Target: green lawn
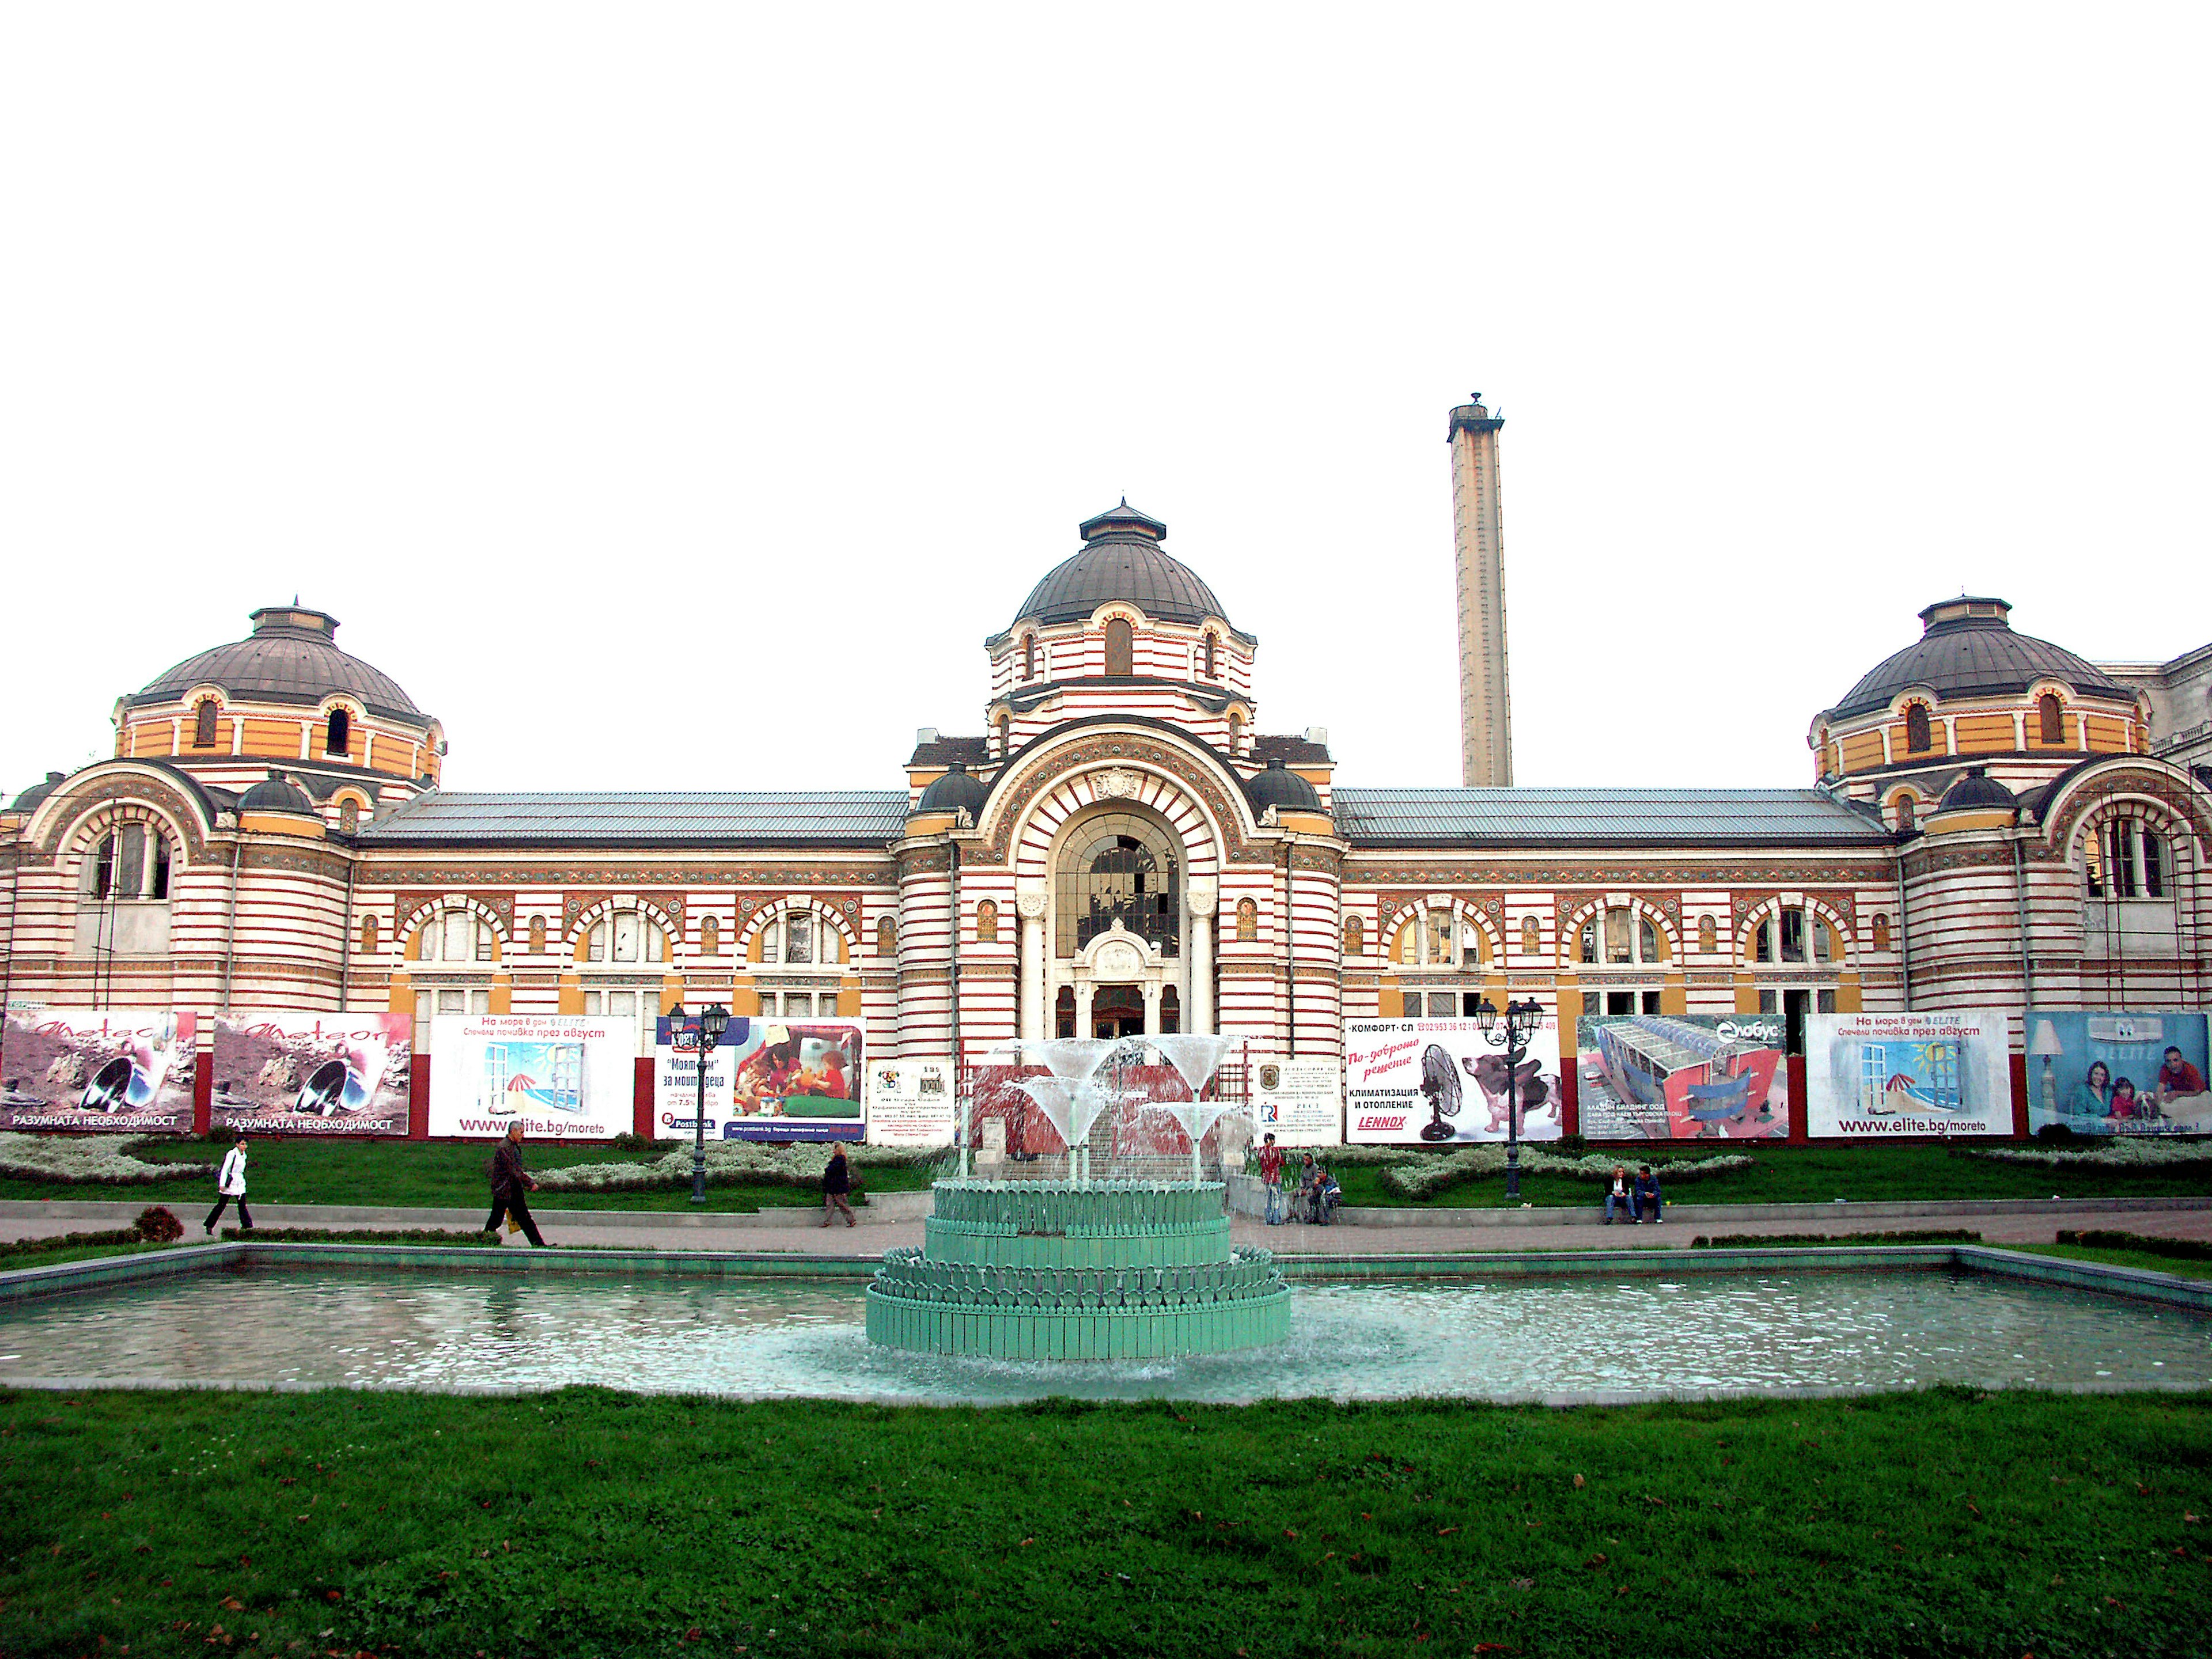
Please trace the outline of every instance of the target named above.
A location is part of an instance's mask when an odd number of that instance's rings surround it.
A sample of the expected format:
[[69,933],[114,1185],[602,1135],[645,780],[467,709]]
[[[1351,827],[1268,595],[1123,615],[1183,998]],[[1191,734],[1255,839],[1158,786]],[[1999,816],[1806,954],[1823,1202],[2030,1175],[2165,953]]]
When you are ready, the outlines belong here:
[[[1737,1142],[1718,1149],[1753,1158],[1752,1170],[1667,1185],[1664,1158],[1625,1157],[1632,1175],[1640,1162],[1651,1162],[1670,1204],[1826,1203],[1839,1198],[1856,1200],[2212,1195],[2212,1148],[2203,1163],[2159,1170],[2054,1170],[1967,1156],[1941,1146],[1791,1146]],[[1481,1176],[1426,1200],[1411,1200],[1384,1183],[1379,1166],[1335,1165],[1346,1204],[1435,1207],[1504,1207],[1503,1176]],[[1523,1174],[1521,1201],[1545,1207],[1602,1205],[1601,1184],[1555,1175]],[[1686,1159],[1710,1155],[1703,1149],[1678,1154]]]
[[2212,1261],[2171,1257],[2144,1251],[2051,1243],[2047,1244],[1999,1243],[1995,1248],[2162,1273],[2187,1279],[2212,1279]]
[[[257,1140],[251,1153],[250,1194],[255,1203],[488,1208],[489,1145],[300,1139]],[[126,1187],[0,1178],[0,1199],[63,1199],[164,1204],[190,1222],[198,1218],[185,1212],[197,1203],[201,1214],[214,1200],[214,1178],[210,1176]],[[690,1211],[689,1184],[661,1191],[595,1193],[544,1192],[533,1196],[533,1208]],[[763,1207],[819,1205],[819,1192],[808,1188],[757,1183],[708,1188],[708,1210],[749,1212]],[[603,1146],[532,1145],[526,1150],[529,1165],[538,1171],[586,1163],[649,1162],[657,1153],[623,1152]],[[932,1171],[912,1168],[856,1170],[859,1183],[878,1192],[927,1188]],[[222,1149],[198,1140],[145,1147],[135,1154],[149,1162],[213,1163]]]
[[640,1655],[1405,1655],[2036,1656],[2203,1654],[2212,1589],[2212,1395],[2081,1397],[1942,1390],[1876,1398],[1563,1411],[1462,1404],[1044,1405],[980,1410],[655,1399],[580,1389],[514,1400],[378,1394],[0,1393],[0,1651],[12,1656],[267,1654],[538,1656]]

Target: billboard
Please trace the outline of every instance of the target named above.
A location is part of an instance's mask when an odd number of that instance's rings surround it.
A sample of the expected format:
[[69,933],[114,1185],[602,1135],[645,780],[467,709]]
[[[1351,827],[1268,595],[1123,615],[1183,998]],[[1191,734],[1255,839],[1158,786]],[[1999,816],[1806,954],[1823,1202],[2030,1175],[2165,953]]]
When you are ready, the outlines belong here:
[[[777,1140],[860,1140],[865,1131],[863,1097],[865,1054],[862,1027],[856,1022],[794,1020],[733,1017],[706,1066],[705,1134],[710,1139]],[[681,1053],[672,1042],[668,1020],[663,1017],[656,1029],[654,1121],[657,1133],[680,1138],[692,1135],[698,1109],[699,1073],[689,1030]]]
[[1273,1133],[1280,1146],[1334,1146],[1343,1141],[1344,1075],[1337,1060],[1301,1060],[1269,1056],[1250,1061],[1250,1093],[1255,1139]]
[[406,1013],[301,1013],[290,1012],[250,1012],[218,1015],[213,1024],[211,1121],[217,1127],[281,1133],[403,1135],[408,1133],[410,1097],[411,1020]]
[[2081,1134],[2212,1133],[2212,1092],[2208,1092],[2208,1016],[2190,1012],[2061,1012],[2030,1008],[2026,1017],[2028,1120],[2032,1129],[2058,1123]]
[[115,1010],[103,1012],[46,1009],[9,1012],[0,1039],[0,1129],[190,1134],[193,1128],[197,1018],[191,1012]]
[[636,1030],[634,1021],[587,1016],[440,1015],[433,1019],[428,1133],[434,1136],[489,1139],[502,1136],[518,1121],[532,1137],[604,1140],[633,1127]]
[[2009,1135],[2014,1132],[2006,1017],[1995,1010],[1972,1010],[1938,1013],[1814,1013],[1807,1023],[1808,1132],[1814,1136],[1948,1135]]
[[1789,1074],[1784,1058],[1784,1025],[1780,1015],[1741,1014],[1718,1016],[1629,1014],[1583,1017],[1577,1025],[1579,1125],[1586,1139],[1612,1140],[1786,1137],[1790,1126]]
[[955,1143],[957,1117],[954,1070],[949,1059],[941,1057],[869,1062],[866,1073],[866,1138],[871,1144],[915,1146],[949,1146]]
[[1354,1020],[1346,1022],[1346,1139],[1352,1142],[1420,1142],[1440,1144],[1505,1140],[1508,1132],[1508,1102],[1516,1100],[1522,1139],[1557,1139],[1563,1133],[1557,1021],[1547,1013],[1533,1035],[1509,1089],[1505,1048],[1486,1041],[1475,1021],[1466,1019]]

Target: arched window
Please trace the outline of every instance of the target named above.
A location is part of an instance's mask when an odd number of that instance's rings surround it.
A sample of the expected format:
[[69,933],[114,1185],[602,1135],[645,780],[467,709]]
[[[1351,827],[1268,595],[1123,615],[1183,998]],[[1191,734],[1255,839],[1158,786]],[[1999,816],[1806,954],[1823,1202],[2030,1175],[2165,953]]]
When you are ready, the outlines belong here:
[[379,947],[379,927],[377,919],[374,915],[362,917],[359,938],[359,953],[364,956],[374,955]]
[[217,739],[218,706],[213,698],[204,698],[196,706],[194,720],[193,745],[197,748],[210,748],[216,745]]
[[359,803],[350,797],[340,802],[339,813],[339,827],[343,833],[354,834],[359,827],[360,811]]
[[1011,752],[1011,714],[1000,714],[996,723],[999,757],[1002,759],[1008,757]]
[[1523,955],[1534,956],[1540,953],[1540,926],[1534,916],[1524,918],[1521,927],[1521,948]]
[[719,919],[709,915],[702,921],[700,931],[700,946],[702,954],[708,957],[719,955],[720,945]]
[[978,944],[994,944],[997,942],[999,927],[999,913],[996,902],[988,898],[980,902],[977,908],[975,933]]
[[1422,924],[1417,914],[1407,921],[1398,933],[1395,940],[1395,960],[1401,964],[1418,965],[1420,960],[1422,937]]
[[1917,829],[1917,797],[1909,792],[1899,793],[1895,801],[1898,830],[1901,831],[1911,831]]
[[879,921],[877,931],[877,954],[884,957],[896,957],[897,951],[897,926],[893,917],[886,916]]
[[1229,752],[1232,757],[1241,754],[1243,723],[1241,715],[1232,713],[1229,717],[1227,722]]
[[627,965],[660,963],[669,960],[666,935],[662,928],[640,910],[617,910],[593,923],[586,934],[583,960],[588,963]]
[[1202,677],[1209,680],[1218,678],[1217,654],[1217,636],[1210,631],[1204,635],[1202,652]]
[[1929,718],[1927,706],[1917,702],[1908,708],[1906,716],[1907,746],[1909,752],[1917,753],[1927,752],[1933,747]]
[[1343,925],[1343,953],[1349,957],[1364,955],[1364,923],[1358,915],[1351,915],[1345,918]]
[[1717,950],[1717,924],[1713,917],[1707,915],[1699,920],[1698,933],[1699,951],[1711,954]]
[[1654,965],[1667,960],[1662,934],[1651,917],[1629,907],[1615,905],[1584,921],[1577,934],[1577,960],[1584,964]]
[[2046,692],[2038,701],[2039,741],[2045,744],[2059,745],[2064,743],[2064,722],[2063,705],[2058,696]]
[[1111,617],[1106,623],[1104,636],[1104,673],[1109,677],[1131,677],[1133,673],[1133,629],[1129,621],[1121,617]]
[[1874,919],[1872,927],[1872,946],[1876,952],[1887,952],[1891,947],[1891,930],[1889,919],[1886,914],[1878,914]]
[[546,950],[547,927],[544,917],[541,915],[532,918],[528,935],[528,949],[532,955],[543,955]]
[[1023,641],[1023,678],[1024,681],[1034,680],[1037,675],[1037,650],[1036,635],[1032,633],[1024,635]]
[[1256,942],[1259,937],[1258,907],[1253,899],[1248,896],[1239,899],[1236,910],[1236,939],[1240,942]]
[[81,896],[99,900],[167,900],[169,896],[171,850],[166,837],[150,824],[127,822],[110,831],[86,857],[81,868],[79,890]]
[[441,962],[452,964],[473,962],[489,962],[497,958],[496,936],[492,928],[472,911],[457,906],[434,914],[417,929],[416,959],[425,963]]
[[341,708],[331,711],[327,722],[325,752],[328,755],[343,756],[349,750],[350,720],[348,712]]
[[2087,876],[2089,897],[2126,900],[2166,899],[2171,853],[2159,830],[2134,817],[2116,817],[2106,821],[2093,836],[2088,849]]
[[1055,874],[1055,951],[1060,957],[1073,957],[1119,921],[1126,930],[1172,956],[1179,953],[1181,879],[1179,848],[1164,829],[1147,817],[1131,813],[1111,813],[1084,822],[1062,849]]

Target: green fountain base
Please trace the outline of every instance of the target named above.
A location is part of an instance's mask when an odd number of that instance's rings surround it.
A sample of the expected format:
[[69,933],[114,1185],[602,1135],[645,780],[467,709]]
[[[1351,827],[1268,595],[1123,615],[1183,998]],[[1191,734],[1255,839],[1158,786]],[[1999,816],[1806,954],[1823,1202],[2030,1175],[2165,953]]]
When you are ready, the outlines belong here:
[[866,1333],[874,1342],[911,1351],[1012,1359],[1138,1359],[1228,1351],[1280,1340],[1289,1333],[1289,1291],[1267,1250],[1232,1249],[1219,1185],[994,1183],[969,1180],[938,1182],[924,1249],[888,1251],[867,1296]]

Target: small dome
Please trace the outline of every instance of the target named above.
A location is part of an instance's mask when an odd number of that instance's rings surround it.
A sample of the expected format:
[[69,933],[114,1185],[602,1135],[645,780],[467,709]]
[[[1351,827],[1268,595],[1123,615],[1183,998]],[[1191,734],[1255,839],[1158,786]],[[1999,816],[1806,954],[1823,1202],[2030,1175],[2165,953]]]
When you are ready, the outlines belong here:
[[53,793],[65,780],[66,775],[58,771],[48,771],[43,781],[30,787],[20,793],[11,804],[10,811],[26,813],[33,810]]
[[1262,813],[1270,806],[1285,810],[1320,812],[1325,811],[1315,787],[1303,775],[1288,769],[1280,758],[1270,758],[1263,770],[1245,782],[1244,788],[1256,814]]
[[1820,718],[1838,720],[1886,708],[1899,691],[1923,685],[1942,697],[1985,696],[2024,691],[2040,679],[2057,679],[2082,695],[2132,705],[2136,691],[2086,659],[2053,643],[2013,631],[2008,621],[2009,605],[2001,599],[1966,595],[1931,605],[1920,612],[1924,634],[1918,641],[1884,659]]
[[925,788],[915,810],[916,813],[968,811],[972,818],[979,815],[988,792],[981,781],[969,773],[964,763],[957,763]]
[[206,650],[174,665],[125,702],[131,706],[178,700],[197,684],[212,684],[240,699],[315,705],[334,692],[350,695],[375,714],[422,725],[426,720],[407,694],[385,673],[335,647],[337,620],[326,613],[295,605],[261,608],[250,614],[254,630],[248,638]]
[[1938,812],[1967,810],[2013,810],[2018,799],[2004,784],[1989,776],[1985,767],[1972,767],[1945,792],[1937,806]]
[[240,799],[240,813],[276,812],[316,816],[316,809],[306,793],[285,779],[280,771],[271,769],[264,781],[251,787]]
[[1114,601],[1128,602],[1155,620],[1194,626],[1211,616],[1226,620],[1224,611],[1206,584],[1182,562],[1165,553],[1158,544],[1165,534],[1165,524],[1128,507],[1125,498],[1120,506],[1085,522],[1079,528],[1086,547],[1046,574],[1020,607],[1014,623],[1055,624],[1087,619],[1101,605]]

